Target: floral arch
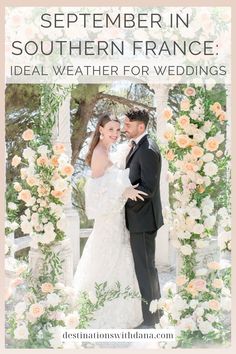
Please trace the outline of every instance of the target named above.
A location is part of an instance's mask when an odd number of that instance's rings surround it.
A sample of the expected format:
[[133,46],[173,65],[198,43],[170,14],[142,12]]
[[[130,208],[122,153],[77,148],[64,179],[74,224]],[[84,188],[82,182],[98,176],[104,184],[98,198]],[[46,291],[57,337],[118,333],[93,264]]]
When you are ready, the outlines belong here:
[[[228,313],[230,312],[230,262],[228,258],[231,250],[230,227],[230,159],[228,105],[226,114],[226,100],[230,92],[228,87],[221,102],[215,102],[211,90],[203,86],[180,85],[177,98],[178,110],[173,110],[168,99],[168,93],[172,88],[165,86],[152,86],[156,96],[157,118],[162,128],[158,132],[157,138],[169,167],[168,178],[170,199],[165,211],[165,217],[169,232],[171,243],[177,250],[177,274],[176,281],[165,284],[160,301],[153,301],[149,311],[163,310],[163,315],[157,328],[175,327],[177,337],[176,342],[171,347],[190,347],[201,342],[212,344],[217,342],[225,344],[229,339]],[[52,86],[44,85],[42,98],[40,116],[40,124],[35,124],[34,130],[26,129],[22,136],[26,145],[23,153],[13,157],[12,165],[19,169],[19,180],[13,184],[14,193],[8,201],[6,231],[6,268],[8,283],[6,294],[7,330],[10,347],[21,348],[56,348],[61,346],[58,336],[61,328],[86,328],[96,310],[106,302],[117,296],[135,296],[131,288],[121,289],[118,284],[112,289],[108,289],[104,283],[96,286],[96,295],[83,293],[80,299],[69,285],[73,274],[73,266],[70,255],[72,251],[68,237],[68,231],[74,237],[73,232],[65,228],[65,218],[70,218],[72,229],[80,224],[71,206],[71,196],[70,181],[73,169],[70,163],[71,150],[68,135],[69,128],[68,115],[70,96],[70,87]],[[30,259],[30,267],[25,263],[18,263],[14,258],[14,241],[11,236],[19,225],[25,234],[30,234],[33,241]],[[22,202],[26,210],[19,220],[18,204]],[[15,304],[15,293],[20,294],[21,299]],[[168,343],[161,343],[162,346],[168,347]],[[41,224],[45,224],[43,232]]]

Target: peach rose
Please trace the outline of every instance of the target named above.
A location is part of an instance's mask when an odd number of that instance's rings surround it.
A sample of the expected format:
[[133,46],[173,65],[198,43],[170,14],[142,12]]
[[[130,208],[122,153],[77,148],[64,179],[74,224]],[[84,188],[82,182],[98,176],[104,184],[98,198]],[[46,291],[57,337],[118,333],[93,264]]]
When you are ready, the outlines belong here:
[[47,196],[49,193],[48,189],[44,186],[42,185],[38,187],[37,190],[38,193],[40,197],[43,196]]
[[29,202],[32,196],[31,197],[31,192],[28,190],[23,190],[19,193],[18,198],[19,199],[25,202],[25,203]]
[[218,115],[217,113],[217,118],[218,118],[220,122],[226,121],[227,119],[226,113],[223,111],[221,111],[221,113],[220,111]]
[[207,265],[209,269],[214,270],[219,270],[221,267],[219,262],[213,261],[211,263],[210,261]]
[[174,152],[172,150],[168,150],[165,156],[168,161],[173,161],[173,160],[175,156]]
[[58,158],[57,156],[53,155],[50,161],[52,165],[52,166],[57,167],[58,167],[59,163]]
[[190,102],[188,98],[183,99],[180,103],[180,107],[181,111],[188,111],[190,108]]
[[65,152],[65,148],[64,144],[58,143],[57,143],[53,146],[53,150],[55,154],[63,154],[61,153]]
[[71,176],[73,174],[74,170],[73,166],[69,164],[66,164],[66,165],[62,167],[61,171],[62,175],[69,176]]
[[13,167],[17,167],[21,162],[21,157],[20,157],[17,155],[15,155],[12,160],[11,164]]
[[40,156],[37,160],[37,165],[42,166],[48,166],[49,162],[48,158],[45,156]]
[[194,281],[190,281],[186,288],[186,291],[190,293],[193,296],[197,295],[198,292],[197,291],[194,283],[192,282]]
[[163,110],[162,117],[162,118],[166,120],[167,121],[172,118],[173,114],[173,112],[171,108],[166,108]]
[[34,138],[34,134],[33,130],[29,129],[28,129],[24,131],[22,135],[23,140],[28,141],[33,140]]
[[206,281],[204,279],[200,278],[195,278],[197,279],[193,279],[194,287],[195,285],[196,290],[200,292],[201,291],[205,291],[206,289]]
[[195,96],[196,94],[196,90],[192,87],[188,87],[184,90],[184,94],[187,96]]
[[31,315],[33,316],[31,317],[38,318],[44,313],[44,309],[42,305],[38,303],[34,303],[36,304],[32,304],[29,309],[30,316]]
[[52,195],[57,198],[61,198],[64,194],[66,192],[62,191],[58,191],[55,190],[51,191],[51,195]]
[[219,146],[219,142],[214,137],[210,137],[210,139],[209,137],[205,144],[206,149],[212,152],[217,150]]
[[210,108],[213,113],[217,113],[217,112],[222,110],[221,104],[219,102],[215,102],[214,104],[210,106]]
[[218,311],[220,310],[220,305],[219,301],[218,301],[214,299],[208,301],[208,305],[211,310]]
[[16,191],[19,192],[22,190],[22,185],[21,187],[20,183],[16,182],[14,182],[13,186]]
[[190,171],[195,171],[195,165],[194,164],[190,162],[186,162],[184,165],[184,170],[187,171],[192,172]]
[[186,135],[177,135],[176,137],[176,141],[177,145],[181,148],[185,148],[189,146],[190,140],[188,136]]
[[27,181],[28,185],[33,186],[37,185],[38,181],[35,177],[31,176],[30,176],[26,178],[26,183]]
[[222,279],[219,279],[217,278],[213,280],[212,285],[214,288],[221,289],[222,288],[224,284]]
[[187,282],[187,278],[183,275],[181,275],[176,278],[176,282],[177,286],[181,286],[185,284]]
[[163,135],[165,139],[169,141],[173,139],[174,137],[174,132],[169,130],[168,129],[165,133],[164,131],[164,135]]
[[203,156],[204,152],[203,148],[202,148],[198,146],[193,146],[191,150],[192,155],[196,158],[199,158]]
[[185,115],[183,115],[178,118],[178,122],[182,129],[183,128],[184,128],[189,125],[190,121],[189,117]]
[[50,283],[43,283],[41,286],[41,288],[42,292],[47,293],[52,293],[54,290],[54,286]]

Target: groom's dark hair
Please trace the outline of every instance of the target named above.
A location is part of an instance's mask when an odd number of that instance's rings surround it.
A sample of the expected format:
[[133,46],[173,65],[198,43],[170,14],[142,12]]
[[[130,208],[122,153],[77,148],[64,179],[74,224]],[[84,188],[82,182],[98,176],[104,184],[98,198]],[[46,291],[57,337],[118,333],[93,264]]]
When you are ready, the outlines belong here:
[[130,121],[139,121],[144,123],[145,127],[146,128],[148,124],[149,120],[149,115],[147,110],[145,109],[140,109],[137,107],[135,107],[131,109],[125,114],[127,118],[129,118]]

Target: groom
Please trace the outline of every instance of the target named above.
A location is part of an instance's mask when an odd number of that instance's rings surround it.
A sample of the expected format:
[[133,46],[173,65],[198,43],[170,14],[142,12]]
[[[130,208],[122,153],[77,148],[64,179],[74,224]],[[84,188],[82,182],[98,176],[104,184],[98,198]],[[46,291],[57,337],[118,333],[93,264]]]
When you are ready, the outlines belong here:
[[137,328],[154,328],[155,323],[159,323],[159,312],[151,313],[149,310],[150,301],[161,298],[160,288],[157,270],[155,266],[155,238],[158,230],[163,224],[162,209],[160,195],[160,186],[161,156],[158,147],[149,137],[146,130],[149,119],[148,111],[135,108],[128,111],[125,116],[125,130],[127,138],[131,139],[132,146],[126,160],[126,168],[130,168],[130,173],[129,177],[132,185],[139,184],[137,189],[142,191],[148,194],[142,202],[139,198],[136,202],[129,198],[125,206],[126,218],[126,225],[130,233],[130,240],[134,261],[136,274],[142,298],[148,303],[142,302],[143,322]]

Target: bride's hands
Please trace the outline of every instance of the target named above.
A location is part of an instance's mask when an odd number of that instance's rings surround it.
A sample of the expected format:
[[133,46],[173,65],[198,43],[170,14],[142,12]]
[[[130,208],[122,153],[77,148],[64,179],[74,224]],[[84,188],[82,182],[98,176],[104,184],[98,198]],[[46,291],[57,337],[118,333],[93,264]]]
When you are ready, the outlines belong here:
[[147,196],[148,194],[144,192],[140,191],[136,189],[135,188],[140,184],[137,184],[126,188],[124,192],[123,193],[123,197],[127,199],[131,199],[132,200],[137,201],[137,198],[142,200],[143,202],[144,200],[145,199],[141,196],[143,195]]

